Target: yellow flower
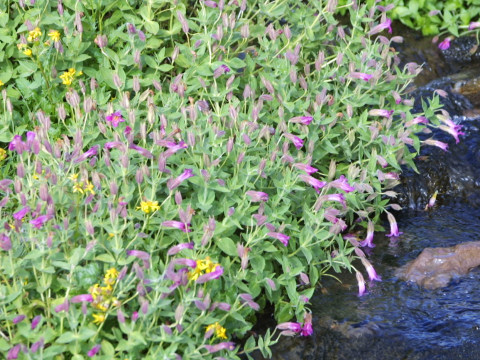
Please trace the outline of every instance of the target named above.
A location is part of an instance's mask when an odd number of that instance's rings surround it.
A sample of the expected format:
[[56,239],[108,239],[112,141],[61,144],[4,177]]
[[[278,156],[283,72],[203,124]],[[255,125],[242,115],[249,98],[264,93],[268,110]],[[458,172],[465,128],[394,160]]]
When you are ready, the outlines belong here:
[[7,156],[6,151],[2,148],[0,148],[0,161],[3,161]]
[[87,180],[86,184],[84,188],[85,192],[90,192],[93,196],[95,193],[94,189],[93,191],[94,185]]
[[75,183],[73,186],[73,190],[74,194],[76,192],[80,192],[78,193],[84,194],[83,183],[84,182],[78,182],[80,183]]
[[48,35],[52,40],[53,41],[57,42],[60,41],[60,37],[61,35],[59,31],[55,30],[50,30],[48,34]]
[[77,71],[73,68],[70,68],[69,70],[65,72],[61,75],[58,77],[63,80],[62,81],[64,85],[71,85],[76,72]]
[[31,55],[32,57],[32,50],[30,49],[25,49],[23,52],[23,54],[30,57]]
[[0,87],[4,85],[4,84],[0,79]]
[[74,174],[73,174],[68,177],[68,179],[69,179],[74,182],[76,182],[78,178],[78,173]]
[[27,38],[28,41],[31,42],[38,41],[38,39],[42,34],[42,33],[39,27],[36,27],[36,28],[29,32],[29,34]]
[[202,270],[200,270],[198,264],[198,260],[197,262],[197,267],[195,269],[190,271],[187,275],[188,279],[196,281],[199,277],[200,276],[203,274]]
[[208,258],[208,255],[205,259],[196,261],[197,265],[195,269],[191,271],[187,274],[189,280],[197,280],[201,275],[215,271],[215,270],[220,264],[212,262],[209,256]]
[[109,285],[113,285],[118,276],[119,272],[114,268],[112,268],[108,270],[107,271],[104,278],[104,283]]
[[93,318],[94,318],[93,323],[96,324],[100,324],[104,322],[105,320],[105,315],[103,314],[94,314],[96,313],[92,314]]
[[148,214],[148,213],[159,210],[160,208],[157,201],[151,202],[153,201],[141,201],[140,206],[137,207],[137,209],[141,209],[144,212]]
[[213,331],[215,332],[215,336],[218,338],[223,339],[227,339],[226,333],[226,329],[223,327],[217,322],[214,322],[216,323],[207,326],[206,328],[206,332]]

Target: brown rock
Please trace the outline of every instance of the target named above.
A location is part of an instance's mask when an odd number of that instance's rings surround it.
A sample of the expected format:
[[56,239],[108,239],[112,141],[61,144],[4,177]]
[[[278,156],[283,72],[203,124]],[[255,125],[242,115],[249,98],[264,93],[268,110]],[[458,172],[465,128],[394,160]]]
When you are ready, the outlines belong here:
[[416,259],[408,263],[396,271],[396,276],[403,280],[415,282],[419,285],[428,289],[434,289],[447,286],[450,281],[453,277],[464,275],[468,273],[471,269],[480,265],[480,241],[475,242],[465,242],[452,247],[442,248],[425,248],[422,252]]

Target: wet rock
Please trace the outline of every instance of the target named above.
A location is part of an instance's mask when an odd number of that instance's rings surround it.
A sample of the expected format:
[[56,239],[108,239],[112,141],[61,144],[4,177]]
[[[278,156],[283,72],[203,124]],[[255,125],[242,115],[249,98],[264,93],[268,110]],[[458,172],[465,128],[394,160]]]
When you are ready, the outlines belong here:
[[452,40],[448,49],[442,51],[443,56],[447,62],[453,62],[460,63],[464,64],[473,62],[480,61],[480,53],[477,41],[475,37],[467,36],[461,36],[463,37],[456,38]]
[[396,276],[406,281],[414,282],[427,289],[434,289],[447,286],[452,278],[458,277],[466,274],[472,269],[480,265],[480,242],[465,242],[452,247],[440,248],[425,248],[422,252],[416,259],[402,267],[396,272]]
[[473,106],[476,107],[480,106],[480,77],[479,72],[476,68],[475,71],[470,71],[465,74],[468,77],[464,79],[460,79],[453,84],[452,92],[459,94],[468,99]]

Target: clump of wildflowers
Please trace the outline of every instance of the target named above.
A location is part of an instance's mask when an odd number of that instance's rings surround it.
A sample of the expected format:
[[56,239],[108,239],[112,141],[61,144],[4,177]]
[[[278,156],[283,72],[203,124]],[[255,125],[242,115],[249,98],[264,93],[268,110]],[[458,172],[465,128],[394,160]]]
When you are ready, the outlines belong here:
[[106,312],[112,307],[119,307],[120,303],[113,293],[114,289],[119,273],[115,268],[110,268],[105,274],[103,280],[104,286],[100,286],[98,283],[90,287],[88,291],[92,298],[92,302],[91,303],[92,307],[102,312],[100,313],[96,313],[92,314],[94,320],[92,321],[96,324],[99,324],[106,320]]

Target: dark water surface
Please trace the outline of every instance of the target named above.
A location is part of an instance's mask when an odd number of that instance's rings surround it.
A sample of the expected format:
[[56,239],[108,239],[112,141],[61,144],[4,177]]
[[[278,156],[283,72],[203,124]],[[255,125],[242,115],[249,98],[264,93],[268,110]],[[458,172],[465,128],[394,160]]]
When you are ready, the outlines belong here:
[[[374,240],[376,245],[369,257],[375,268],[382,277],[382,281],[369,284],[367,293],[360,298],[357,294],[358,290],[355,276],[351,274],[340,274],[341,283],[332,279],[323,278],[321,284],[324,291],[318,291],[311,300],[314,317],[314,335],[310,338],[284,338],[273,349],[274,359],[373,360],[431,360],[480,359],[480,269],[475,269],[465,276],[453,280],[448,287],[435,290],[426,290],[414,284],[398,280],[394,274],[396,269],[416,257],[425,247],[448,247],[462,242],[480,240],[480,209],[461,204],[453,204],[440,207],[430,212],[421,211],[397,214],[400,231],[405,232],[395,241],[381,235]],[[357,267],[366,275],[362,265],[358,262]],[[263,358],[257,354],[256,359]]]

